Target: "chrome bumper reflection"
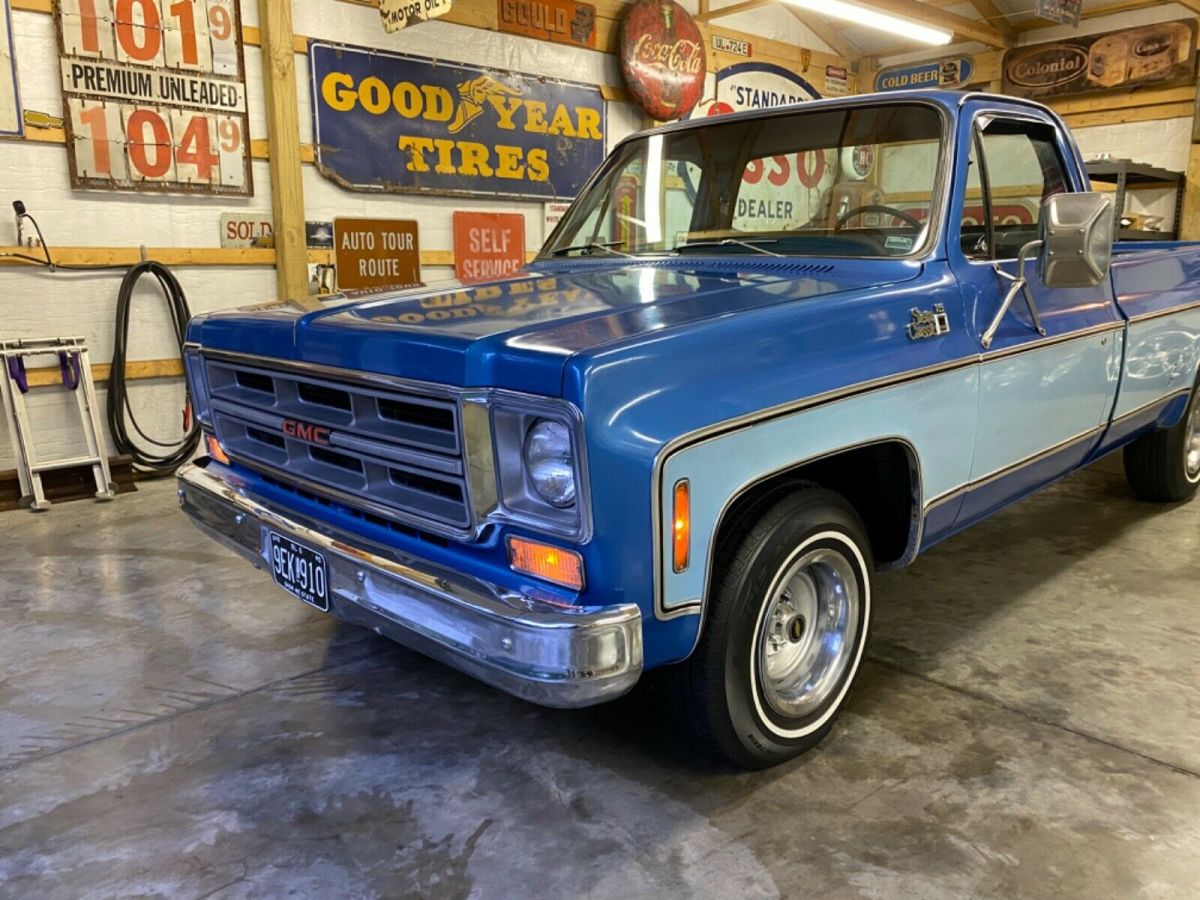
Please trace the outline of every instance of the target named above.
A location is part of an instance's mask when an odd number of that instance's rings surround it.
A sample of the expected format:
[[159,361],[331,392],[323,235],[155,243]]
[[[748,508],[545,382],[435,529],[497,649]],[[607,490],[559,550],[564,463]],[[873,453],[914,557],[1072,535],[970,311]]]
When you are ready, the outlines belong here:
[[342,620],[371,628],[390,638],[451,665],[491,685],[537,704],[560,707],[586,706],[617,697],[631,688],[641,674],[643,657],[640,610],[633,603],[607,607],[569,607],[505,589],[362,540],[271,505],[248,490],[241,478],[217,464],[186,466],[177,476],[180,505],[202,531],[263,569],[267,566],[267,528],[324,553],[329,565],[331,611]]

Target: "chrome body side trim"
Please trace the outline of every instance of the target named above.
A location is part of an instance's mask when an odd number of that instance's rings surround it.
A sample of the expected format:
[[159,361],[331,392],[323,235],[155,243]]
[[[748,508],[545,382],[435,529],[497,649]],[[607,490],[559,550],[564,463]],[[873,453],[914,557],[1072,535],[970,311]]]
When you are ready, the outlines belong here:
[[270,567],[270,531],[322,553],[328,562],[331,611],[341,620],[367,627],[509,693],[538,704],[559,707],[587,706],[614,698],[628,691],[640,677],[643,663],[641,613],[633,603],[602,607],[570,606],[551,598],[506,589],[363,540],[281,508],[254,494],[232,470],[212,464],[186,466],[177,476],[180,505],[200,530],[260,568]]

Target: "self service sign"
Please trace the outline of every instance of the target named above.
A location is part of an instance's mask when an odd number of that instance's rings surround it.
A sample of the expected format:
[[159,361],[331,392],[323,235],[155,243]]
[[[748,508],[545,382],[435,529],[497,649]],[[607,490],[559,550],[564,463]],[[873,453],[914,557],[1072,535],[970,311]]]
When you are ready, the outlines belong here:
[[604,157],[605,105],[598,87],[438,61],[432,59],[313,41],[309,43],[317,166],[323,175],[350,190],[542,199],[574,197]]

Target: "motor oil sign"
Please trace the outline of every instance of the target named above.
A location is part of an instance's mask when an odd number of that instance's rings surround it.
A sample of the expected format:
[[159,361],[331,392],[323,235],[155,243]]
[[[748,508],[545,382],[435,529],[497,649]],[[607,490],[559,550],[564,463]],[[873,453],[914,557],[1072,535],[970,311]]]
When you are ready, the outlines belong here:
[[606,118],[604,100],[595,86],[375,50],[312,41],[309,50],[314,115],[315,162],[323,175],[349,190],[541,199],[574,197],[604,157]]

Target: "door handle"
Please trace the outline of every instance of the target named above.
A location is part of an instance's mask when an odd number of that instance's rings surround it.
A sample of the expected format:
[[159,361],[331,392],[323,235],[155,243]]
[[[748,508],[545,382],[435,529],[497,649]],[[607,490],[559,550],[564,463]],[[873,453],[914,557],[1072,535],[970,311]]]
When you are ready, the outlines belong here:
[[1004,318],[1019,292],[1023,294],[1035,328],[1040,335],[1045,336],[1046,332],[1041,323],[1035,300],[1025,273],[1026,266],[1031,255],[1040,250],[1043,244],[1042,240],[1034,240],[1025,244],[1018,253],[1015,275],[1011,275],[1003,270],[998,263],[993,265],[995,273],[1011,283],[1000,308],[992,322],[980,339],[983,349],[989,349]]

